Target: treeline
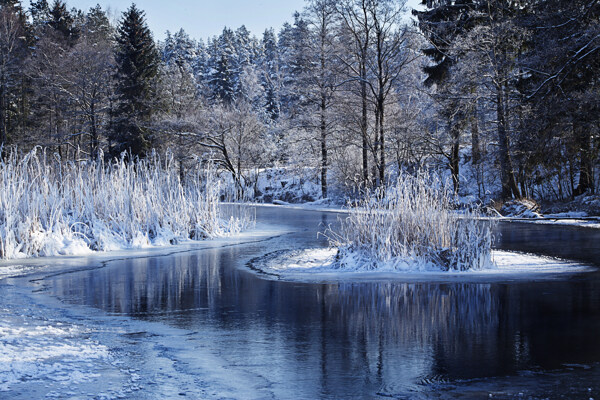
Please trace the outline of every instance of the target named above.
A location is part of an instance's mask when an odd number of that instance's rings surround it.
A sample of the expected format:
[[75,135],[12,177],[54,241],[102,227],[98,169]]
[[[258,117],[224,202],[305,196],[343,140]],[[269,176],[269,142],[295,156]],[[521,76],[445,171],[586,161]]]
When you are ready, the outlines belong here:
[[435,87],[436,114],[445,126],[449,164],[458,186],[460,149],[464,142],[463,134],[470,133],[472,163],[479,171],[477,184],[482,185],[482,171],[478,164],[487,164],[490,148],[482,144],[482,125],[489,127],[487,145],[492,145],[493,160],[498,166],[502,198],[529,197],[562,199],[594,191],[597,182],[598,136],[600,117],[599,77],[600,73],[600,2],[587,0],[423,0],[426,10],[412,12],[418,18],[418,26],[430,44],[424,51],[431,61],[425,68],[428,86]]
[[595,190],[598,145],[599,1],[426,0],[425,11],[414,11],[415,20],[411,20],[402,0],[308,0],[305,8],[277,32],[270,28],[257,38],[243,26],[234,30],[228,28],[206,42],[192,39],[183,29],[155,42],[146,24],[143,11],[133,5],[114,22],[99,5],[87,11],[69,9],[63,1],[34,0],[28,10],[17,0],[0,0],[0,142],[25,150],[38,144],[53,150],[63,159],[77,161],[126,154],[143,158],[153,149],[173,151],[182,178],[200,155],[231,175],[239,196],[258,195],[257,181],[264,168],[275,166],[309,167],[325,198],[385,184],[400,170],[440,167],[450,170],[458,193],[484,196],[565,198]]

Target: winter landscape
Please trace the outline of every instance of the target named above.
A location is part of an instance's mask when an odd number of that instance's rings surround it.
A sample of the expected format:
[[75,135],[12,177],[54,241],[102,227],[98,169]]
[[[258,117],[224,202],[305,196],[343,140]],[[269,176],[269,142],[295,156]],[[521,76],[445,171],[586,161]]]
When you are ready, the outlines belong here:
[[147,0],[136,4],[112,0],[96,5],[86,0],[0,0],[0,399],[472,399],[600,399],[600,0],[320,0],[199,2],[188,0],[165,4]]

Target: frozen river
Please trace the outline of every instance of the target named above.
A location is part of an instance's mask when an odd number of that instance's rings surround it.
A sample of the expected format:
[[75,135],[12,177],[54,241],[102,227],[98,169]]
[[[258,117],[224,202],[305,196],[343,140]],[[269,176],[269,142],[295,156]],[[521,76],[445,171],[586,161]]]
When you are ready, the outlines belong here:
[[[265,279],[245,267],[250,260],[274,251],[326,246],[326,241],[316,235],[326,225],[335,223],[337,214],[259,206],[256,216],[262,227],[277,227],[258,236],[205,244],[201,248],[179,247],[134,258],[108,256],[101,260],[63,259],[43,262],[41,272],[24,264],[18,267],[24,276],[0,280],[0,398],[239,398],[489,398],[600,398],[600,275],[597,271],[536,281],[462,282],[452,279],[435,283],[390,281],[320,283],[299,283]],[[560,226],[502,223],[497,247],[585,261],[600,266],[600,230]]]

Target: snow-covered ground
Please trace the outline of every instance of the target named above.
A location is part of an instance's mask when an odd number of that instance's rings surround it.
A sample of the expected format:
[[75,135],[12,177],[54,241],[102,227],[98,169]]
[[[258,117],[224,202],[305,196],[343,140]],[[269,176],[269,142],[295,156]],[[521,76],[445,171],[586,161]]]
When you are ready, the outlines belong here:
[[[328,178],[331,195],[329,199],[322,199],[319,177],[319,169],[304,167],[302,168],[271,168],[261,169],[253,179],[256,179],[257,196],[252,196],[252,191],[248,189],[248,201],[263,205],[276,205],[299,209],[326,211],[340,210],[344,208],[345,200],[343,194],[342,186],[332,172]],[[538,205],[533,201],[525,199],[524,203],[532,203],[527,208],[509,207],[503,215],[509,218],[535,220],[540,223],[555,223],[564,225],[600,228],[600,215],[597,219],[587,220],[598,215],[600,208],[600,197],[596,195],[582,195],[572,201],[558,204],[548,204]],[[480,179],[483,186],[478,186],[476,178],[477,174],[470,162],[470,149],[465,147],[461,151],[460,180],[461,184],[458,201],[462,206],[469,206],[473,204],[488,204],[500,196],[500,188],[498,179],[493,170],[480,173]],[[451,176],[444,163],[437,166],[439,174],[450,182]],[[225,188],[232,185],[227,183],[228,178],[223,180]]]
[[445,272],[434,266],[399,260],[395,260],[375,266],[370,262],[359,255],[344,256],[341,260],[336,257],[338,250],[334,248],[318,248],[312,249],[273,252],[260,259],[256,259],[249,265],[252,269],[274,279],[311,282],[391,280],[400,281],[503,281],[553,279],[563,275],[594,271],[595,268],[574,262],[528,254],[495,250],[492,253],[494,263],[493,267],[475,271]]
[[115,339],[114,334],[125,333],[125,330],[111,328],[76,320],[66,315],[64,311],[43,302],[35,295],[20,289],[5,285],[0,280],[0,398],[20,398],[24,399],[47,398],[127,398],[140,387],[136,383],[140,378],[134,369],[124,366],[124,361],[108,346],[115,346],[116,341],[111,343],[104,335],[111,336],[111,341]]

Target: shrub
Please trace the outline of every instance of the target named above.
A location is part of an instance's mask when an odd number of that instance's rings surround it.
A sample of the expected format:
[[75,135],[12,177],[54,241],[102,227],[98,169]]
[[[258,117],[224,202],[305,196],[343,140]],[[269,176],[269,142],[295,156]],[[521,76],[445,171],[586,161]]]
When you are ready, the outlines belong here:
[[451,190],[439,180],[425,174],[420,174],[416,177],[401,173],[394,186],[369,193],[361,200],[349,207],[349,216],[341,221],[339,231],[327,230],[325,234],[331,245],[339,249],[337,259],[340,267],[377,269],[377,268],[408,269],[417,269],[435,268],[458,271],[477,270],[493,265],[491,257],[492,233],[492,222],[481,220],[479,210],[464,211],[460,214],[453,210],[454,197]]

